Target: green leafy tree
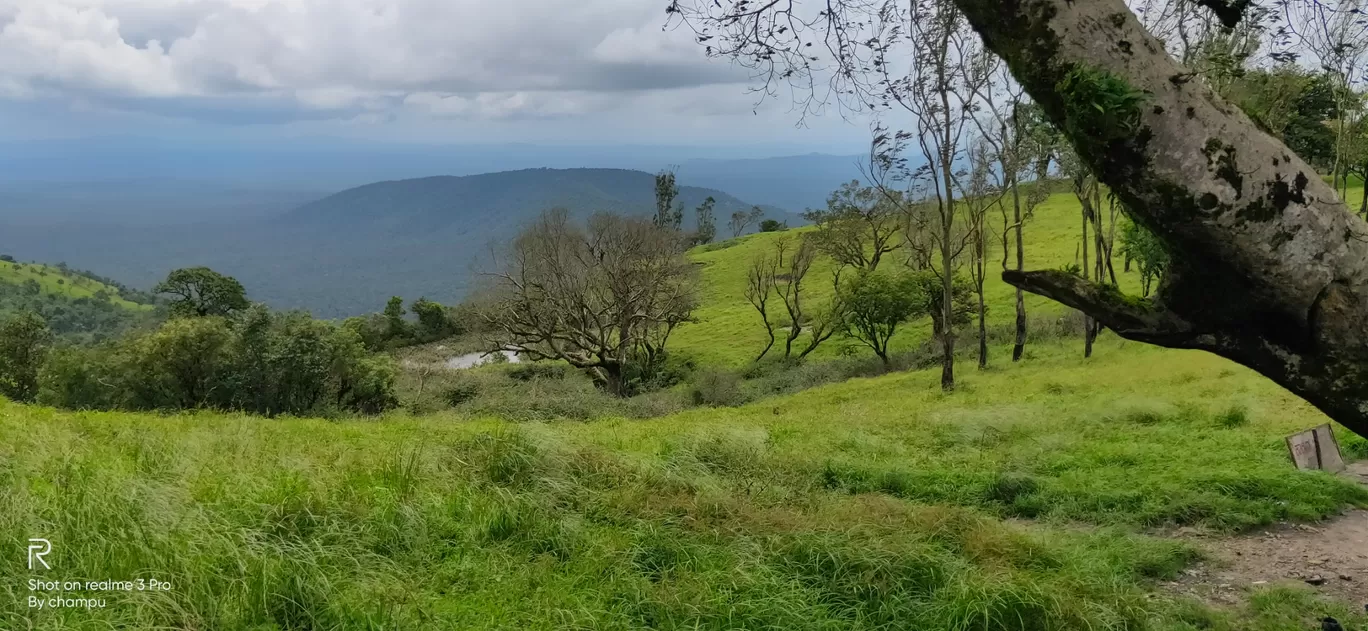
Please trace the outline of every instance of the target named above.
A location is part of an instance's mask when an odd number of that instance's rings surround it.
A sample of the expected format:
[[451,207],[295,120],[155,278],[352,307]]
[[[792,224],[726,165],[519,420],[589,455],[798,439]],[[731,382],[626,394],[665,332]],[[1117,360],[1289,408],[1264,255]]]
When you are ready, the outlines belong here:
[[403,318],[407,313],[403,305],[403,299],[398,296],[393,296],[388,301],[383,313],[387,326],[387,340],[401,339],[409,337],[410,330],[409,323]]
[[232,393],[224,381],[233,334],[224,318],[217,316],[172,319],[151,334],[133,339],[127,348],[129,360],[123,381],[130,390],[132,407],[147,410],[169,410],[226,407],[220,404]]
[[1142,279],[1142,295],[1148,297],[1152,291],[1153,283],[1162,277],[1169,264],[1169,257],[1161,241],[1145,228],[1128,220],[1122,223],[1121,238],[1122,253],[1127,259],[1135,262]]
[[676,202],[680,192],[674,171],[667,170],[656,174],[655,182],[656,213],[653,220],[655,227],[666,229],[679,230],[682,224],[683,208],[682,204]]
[[704,244],[711,243],[714,239],[716,235],[716,219],[714,213],[715,199],[709,195],[704,201],[696,210],[697,215],[697,229],[694,240],[695,244]]
[[1336,118],[1338,109],[1335,89],[1328,75],[1312,73],[1293,64],[1285,64],[1270,70],[1248,71],[1230,87],[1231,99],[1263,130],[1278,137],[1296,154],[1319,169],[1329,169],[1335,160],[1336,134],[1326,121]]
[[[943,300],[943,281],[938,270],[927,269],[914,271],[910,277],[922,288],[919,294],[925,301],[922,308],[932,319],[933,337],[938,338],[945,332]],[[976,295],[973,283],[961,274],[953,274],[951,283],[952,303],[951,308],[952,326],[957,327],[968,324],[976,311]]]
[[818,250],[842,265],[871,270],[876,269],[884,255],[898,248],[901,226],[901,208],[896,201],[883,194],[875,187],[862,186],[858,181],[851,181],[844,184],[829,196],[826,210],[809,210],[803,216],[817,227],[809,236]]
[[786,223],[771,219],[766,219],[760,222],[759,227],[760,232],[777,232],[785,230],[787,228]]
[[52,335],[43,319],[33,312],[22,312],[0,323],[0,394],[17,401],[32,402],[38,394],[38,375],[48,353],[52,339]]
[[410,309],[418,318],[417,333],[418,340],[425,343],[446,338],[460,333],[460,329],[456,321],[452,317],[448,308],[439,303],[429,300],[424,297],[413,302]]
[[196,317],[227,316],[249,306],[244,287],[234,278],[220,274],[206,267],[176,269],[154,288],[154,293],[170,296],[170,313],[177,317]]
[[852,279],[839,287],[843,312],[843,322],[847,335],[865,344],[879,357],[886,369],[891,365],[887,347],[899,326],[924,311],[928,304],[922,283],[912,274],[896,274],[881,270],[860,272]]

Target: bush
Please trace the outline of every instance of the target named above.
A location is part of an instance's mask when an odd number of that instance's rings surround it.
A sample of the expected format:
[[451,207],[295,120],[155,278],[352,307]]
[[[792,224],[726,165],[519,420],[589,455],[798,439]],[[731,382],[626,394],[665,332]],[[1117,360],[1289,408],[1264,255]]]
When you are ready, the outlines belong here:
[[340,412],[378,413],[395,405],[396,372],[391,359],[367,354],[356,332],[298,313],[275,314],[258,305],[231,319],[220,317],[179,318],[167,322],[154,331],[97,347],[64,349],[53,358],[40,376],[40,398],[45,404],[80,409],[176,410],[206,408],[240,410],[268,415]]
[[481,389],[477,383],[469,380],[464,380],[459,382],[450,388],[444,393],[443,397],[450,406],[457,406],[477,398],[481,393]]
[[760,232],[779,232],[787,229],[787,225],[777,220],[771,219],[766,219],[760,222],[759,227]]
[[1225,410],[1216,415],[1216,424],[1220,427],[1228,429],[1242,427],[1249,423],[1249,417],[1247,407],[1237,404],[1231,406]]
[[528,362],[514,365],[507,373],[509,377],[515,380],[524,382],[537,380],[556,379],[565,379],[569,371],[568,367],[562,364],[539,362]]
[[44,319],[32,312],[23,312],[0,323],[0,393],[13,400],[24,402],[32,401],[38,395],[38,376],[41,367],[46,358],[52,336]]
[[746,402],[746,398],[742,389],[742,381],[740,376],[735,373],[722,371],[707,371],[700,374],[694,383],[691,392],[694,405],[705,405],[723,407],[731,407],[738,406]]

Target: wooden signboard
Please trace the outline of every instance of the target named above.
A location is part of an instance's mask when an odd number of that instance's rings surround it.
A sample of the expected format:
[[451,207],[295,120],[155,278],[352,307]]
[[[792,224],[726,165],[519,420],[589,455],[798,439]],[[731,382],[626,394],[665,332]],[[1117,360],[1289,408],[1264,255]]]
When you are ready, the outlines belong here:
[[1338,473],[1346,468],[1331,427],[1328,423],[1285,438],[1293,461],[1299,470],[1319,469]]

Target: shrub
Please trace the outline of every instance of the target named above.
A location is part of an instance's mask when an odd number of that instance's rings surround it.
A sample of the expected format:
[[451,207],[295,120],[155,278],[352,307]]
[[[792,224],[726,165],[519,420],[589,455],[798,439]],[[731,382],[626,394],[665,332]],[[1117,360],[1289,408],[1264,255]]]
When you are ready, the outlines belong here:
[[1216,415],[1216,422],[1219,427],[1230,429],[1244,426],[1249,423],[1248,409],[1242,405],[1237,404],[1229,407]]
[[567,376],[568,370],[567,365],[541,362],[527,362],[515,365],[507,373],[509,377],[515,380],[524,382],[536,380],[557,379],[563,379]]
[[462,381],[448,389],[444,394],[444,398],[448,404],[455,406],[473,400],[480,395],[481,390],[478,384],[470,381]]
[[154,331],[98,347],[64,349],[45,369],[40,378],[40,397],[47,405],[83,409],[176,410],[206,408],[242,410],[266,415],[320,413],[339,410],[374,414],[394,406],[397,374],[390,358],[367,355],[356,332],[298,313],[274,314],[259,306],[247,309],[231,320],[217,316],[173,319]]
[[23,402],[31,401],[38,395],[38,377],[40,368],[46,358],[52,335],[44,319],[32,312],[23,312],[0,323],[0,393],[11,399]]
[[760,222],[759,227],[760,232],[775,232],[782,231],[787,229],[787,225],[777,220],[771,219],[766,219]]
[[723,407],[731,407],[743,404],[746,398],[742,389],[742,381],[739,375],[731,372],[719,371],[707,371],[700,374],[694,383],[691,391],[693,402],[697,405],[705,405]]

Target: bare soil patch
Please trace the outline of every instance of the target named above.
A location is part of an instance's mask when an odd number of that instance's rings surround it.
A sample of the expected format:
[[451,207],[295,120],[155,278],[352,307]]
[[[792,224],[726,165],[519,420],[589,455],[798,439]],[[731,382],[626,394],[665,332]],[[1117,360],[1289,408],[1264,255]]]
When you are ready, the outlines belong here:
[[[1188,569],[1180,579],[1166,585],[1171,591],[1192,596],[1214,605],[1236,605],[1243,602],[1250,589],[1282,582],[1299,582],[1311,585],[1325,596],[1345,601],[1356,608],[1368,605],[1368,510],[1347,510],[1340,516],[1314,525],[1282,523],[1237,537],[1213,537],[1187,529],[1179,530],[1175,536],[1195,542],[1208,552],[1209,560]],[[1368,461],[1352,463],[1344,474],[1368,486]]]

